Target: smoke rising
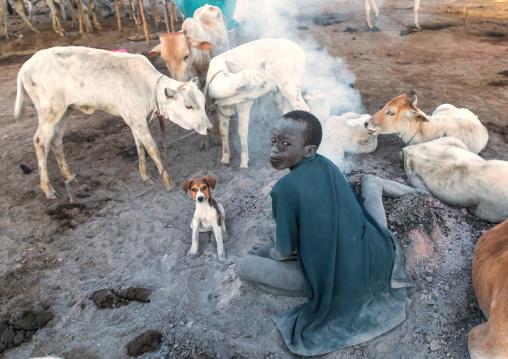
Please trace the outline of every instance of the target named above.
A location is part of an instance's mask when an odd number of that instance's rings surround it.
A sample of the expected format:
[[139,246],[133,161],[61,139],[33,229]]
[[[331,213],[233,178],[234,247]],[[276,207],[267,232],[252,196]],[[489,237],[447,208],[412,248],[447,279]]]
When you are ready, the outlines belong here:
[[[295,1],[287,0],[260,0],[250,2],[245,8],[241,29],[242,37],[248,41],[264,38],[284,38],[295,42],[305,51],[307,63],[301,86],[302,93],[307,93],[314,90],[320,90],[328,96],[332,115],[337,115],[346,112],[355,112],[360,114],[364,112],[359,91],[351,87],[357,79],[354,73],[348,68],[347,64],[342,58],[331,56],[326,49],[321,47],[311,33],[299,24],[299,18],[309,16],[317,2],[302,6],[296,6]],[[334,38],[330,38],[328,42],[332,42]]]

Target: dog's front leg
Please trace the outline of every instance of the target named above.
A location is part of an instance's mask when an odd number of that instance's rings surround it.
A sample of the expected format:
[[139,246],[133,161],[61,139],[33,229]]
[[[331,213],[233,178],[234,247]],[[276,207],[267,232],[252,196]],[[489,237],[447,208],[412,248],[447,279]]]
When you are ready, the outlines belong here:
[[222,205],[220,204],[218,204],[219,213],[220,217],[220,227],[222,232],[222,236],[223,242],[225,242],[229,241],[230,238],[227,232],[226,226],[225,223],[225,211]]
[[213,225],[213,230],[215,237],[217,245],[217,250],[218,258],[219,262],[225,262],[227,258],[225,252],[223,242],[222,230],[220,226],[216,224],[217,225]]
[[190,249],[187,253],[188,256],[194,256],[197,254],[198,250],[199,240],[198,242],[199,228],[199,222],[193,219],[192,224],[192,231],[193,229],[192,236],[192,244]]

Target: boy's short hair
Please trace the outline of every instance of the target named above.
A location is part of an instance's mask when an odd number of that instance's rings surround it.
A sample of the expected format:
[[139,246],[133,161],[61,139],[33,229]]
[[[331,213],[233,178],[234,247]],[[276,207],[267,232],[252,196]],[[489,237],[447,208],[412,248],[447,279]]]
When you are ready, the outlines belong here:
[[283,115],[283,118],[290,119],[295,121],[304,123],[306,125],[306,129],[304,133],[305,146],[310,145],[314,145],[318,148],[322,140],[322,128],[321,124],[317,118],[312,114],[306,111],[296,110],[287,113]]

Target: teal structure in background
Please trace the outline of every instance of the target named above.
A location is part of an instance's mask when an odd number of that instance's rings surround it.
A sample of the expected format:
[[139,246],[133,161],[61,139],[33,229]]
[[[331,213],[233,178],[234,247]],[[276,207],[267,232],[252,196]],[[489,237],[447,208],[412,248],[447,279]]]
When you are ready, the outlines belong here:
[[236,4],[236,0],[174,0],[175,5],[180,9],[185,18],[192,17],[195,11],[206,4],[213,5],[219,7],[227,20],[227,29],[230,30],[235,28],[239,25],[233,18],[232,19]]

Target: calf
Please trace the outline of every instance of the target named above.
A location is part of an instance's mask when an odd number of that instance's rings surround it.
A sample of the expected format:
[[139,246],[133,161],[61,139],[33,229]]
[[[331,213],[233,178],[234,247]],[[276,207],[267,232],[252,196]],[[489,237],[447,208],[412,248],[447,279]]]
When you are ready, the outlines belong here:
[[417,99],[413,102],[407,95],[403,94],[393,99],[389,102],[368,121],[365,122],[365,126],[368,130],[370,134],[388,134],[395,133],[404,141],[406,145],[416,144],[433,140],[437,138],[449,136],[454,137],[462,141],[472,153],[478,153],[485,147],[488,141],[488,132],[475,115],[467,109],[459,109],[449,104],[440,105],[432,114],[432,116],[428,116],[416,107]]
[[87,114],[91,114],[97,109],[122,117],[132,130],[137,147],[139,160],[139,170],[144,181],[151,182],[146,170],[145,148],[156,164],[158,169],[162,174],[162,180],[168,190],[173,187],[173,183],[161,163],[157,146],[149,131],[148,122],[159,113],[185,129],[193,129],[203,135],[210,131],[211,125],[205,113],[205,99],[194,82],[184,83],[173,80],[159,73],[144,56],[80,47],[56,47],[39,51],[20,68],[17,80],[17,96],[15,106],[15,117],[20,118],[23,106],[24,88],[32,100],[37,111],[39,124],[34,140],[41,181],[41,187],[48,198],[56,198],[57,194],[52,187],[47,174],[47,156],[51,145],[63,175],[69,180],[75,179],[76,175],[70,171],[64,157],[62,140],[66,124],[68,108],[78,109]]
[[196,76],[200,79],[200,83],[204,84],[210,61],[214,56],[228,50],[229,46],[229,42],[226,24],[226,20],[221,11],[218,7],[207,4],[194,12],[193,18],[189,18],[184,21],[181,32],[161,34],[160,39],[161,43],[151,50],[148,57],[162,56],[168,67],[170,74],[175,80],[182,81],[187,81],[191,78]]
[[452,137],[445,137],[428,142],[403,148],[404,168],[409,181],[421,179],[432,195],[451,206],[466,207],[475,215],[482,219],[496,223],[506,220],[508,215],[508,162],[495,160],[486,161],[479,156],[470,152],[460,140]]
[[340,116],[330,116],[330,111],[328,97],[322,92],[318,90],[314,90],[305,95],[304,98],[309,106],[310,110],[320,121],[322,125],[323,135],[322,142],[318,149],[318,153],[327,157],[339,167],[342,167],[342,162],[345,152],[350,153],[370,153],[374,152],[377,146],[377,135],[370,135],[363,125],[367,121],[372,117],[368,114],[360,115],[353,113],[345,113]]
[[285,113],[295,110],[309,111],[299,89],[306,61],[304,52],[298,45],[288,40],[280,39],[262,39],[247,43],[215,57],[211,60],[206,82],[205,91],[215,102],[218,108],[219,123],[223,146],[222,165],[228,164],[230,157],[228,136],[230,116],[238,111],[238,130],[240,137],[242,150],[240,168],[247,168],[249,159],[247,142],[249,118],[253,100],[269,93],[274,93],[280,110]]
[[508,219],[491,229],[481,236],[475,247],[473,255],[472,274],[473,287],[480,307],[488,321],[473,328],[470,332],[468,338],[468,349],[472,359],[497,359],[508,358],[508,278],[507,274],[508,262]]

